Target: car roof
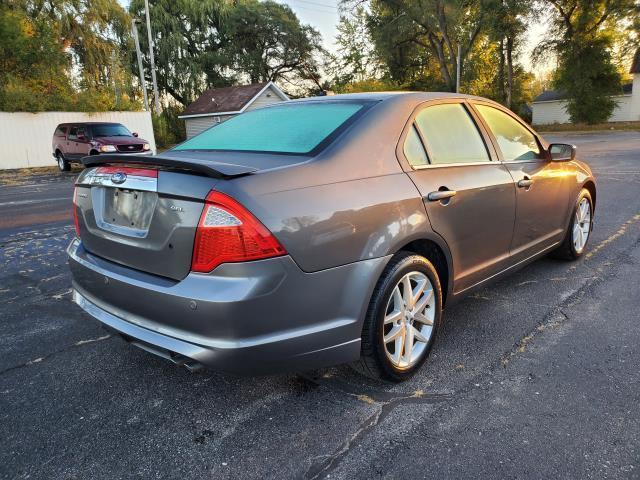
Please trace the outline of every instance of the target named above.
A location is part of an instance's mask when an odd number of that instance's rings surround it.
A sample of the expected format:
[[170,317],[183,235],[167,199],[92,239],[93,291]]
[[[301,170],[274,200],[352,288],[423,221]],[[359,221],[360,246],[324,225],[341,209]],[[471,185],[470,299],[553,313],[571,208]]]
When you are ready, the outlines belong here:
[[[432,92],[410,91],[387,91],[385,92],[370,92],[330,95],[293,99],[286,103],[302,102],[321,101],[348,101],[352,100],[375,101],[382,101],[401,97],[404,98],[412,98],[420,100],[445,99],[449,98],[456,99],[477,99],[488,100],[480,97],[464,94],[448,92]],[[276,105],[283,105],[281,103]]]
[[58,125],[58,127],[64,126],[77,125],[123,125],[122,123],[116,122],[66,122]]

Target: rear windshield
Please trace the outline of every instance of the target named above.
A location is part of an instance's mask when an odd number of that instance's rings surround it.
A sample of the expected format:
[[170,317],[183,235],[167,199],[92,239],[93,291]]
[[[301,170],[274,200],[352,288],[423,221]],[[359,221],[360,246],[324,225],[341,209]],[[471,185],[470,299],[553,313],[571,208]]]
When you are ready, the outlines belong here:
[[97,137],[126,136],[131,136],[130,132],[127,128],[122,125],[118,124],[106,124],[102,125],[91,125],[92,136]]
[[211,128],[175,147],[174,150],[210,150],[249,151],[300,154],[310,153],[331,136],[363,109],[366,103],[356,102],[324,102],[296,103],[265,108],[243,113]]

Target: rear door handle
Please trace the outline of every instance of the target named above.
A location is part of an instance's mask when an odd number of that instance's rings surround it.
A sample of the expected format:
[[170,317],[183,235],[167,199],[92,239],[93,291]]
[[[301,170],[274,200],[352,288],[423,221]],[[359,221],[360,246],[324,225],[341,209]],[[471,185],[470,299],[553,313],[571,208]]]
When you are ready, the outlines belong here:
[[427,196],[427,200],[430,201],[439,201],[445,199],[450,198],[456,195],[458,191],[452,190],[441,190],[443,191],[438,191],[430,192]]
[[533,180],[526,178],[518,181],[517,185],[521,188],[525,188],[529,187],[533,184]]

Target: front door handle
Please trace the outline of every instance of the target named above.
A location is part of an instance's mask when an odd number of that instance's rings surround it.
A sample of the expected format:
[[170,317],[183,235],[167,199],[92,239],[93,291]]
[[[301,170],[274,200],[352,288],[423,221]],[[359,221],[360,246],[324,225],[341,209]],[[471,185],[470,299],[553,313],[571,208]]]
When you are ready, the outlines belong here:
[[519,180],[517,184],[519,188],[526,188],[530,187],[533,183],[533,180],[528,178],[524,178],[524,179]]
[[427,200],[430,201],[438,201],[450,198],[456,195],[458,191],[452,190],[442,190],[438,191],[430,192],[427,196]]

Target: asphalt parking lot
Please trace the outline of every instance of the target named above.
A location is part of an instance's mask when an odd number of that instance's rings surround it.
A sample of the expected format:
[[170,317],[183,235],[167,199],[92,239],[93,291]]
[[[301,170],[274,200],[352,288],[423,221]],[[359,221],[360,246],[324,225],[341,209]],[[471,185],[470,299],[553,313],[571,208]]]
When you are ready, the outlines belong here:
[[114,338],[72,304],[65,250],[73,232],[70,207],[74,174],[0,175],[0,478],[419,478],[640,478],[640,131],[546,136],[550,139],[578,144],[580,157],[592,166],[599,182],[594,232],[585,258],[573,264],[545,258],[447,309],[445,326],[428,364],[411,381],[397,386],[366,380],[345,367],[271,377],[241,378],[210,372],[190,373]]

